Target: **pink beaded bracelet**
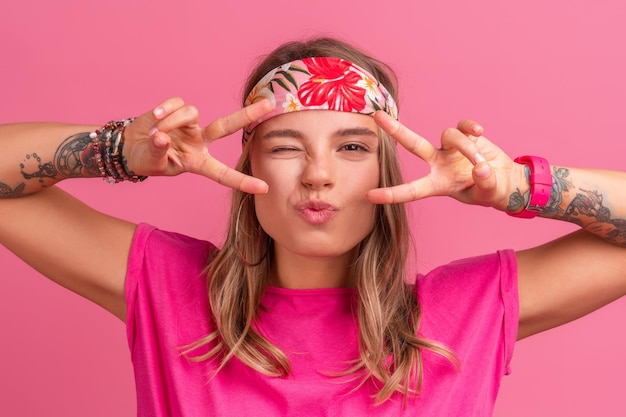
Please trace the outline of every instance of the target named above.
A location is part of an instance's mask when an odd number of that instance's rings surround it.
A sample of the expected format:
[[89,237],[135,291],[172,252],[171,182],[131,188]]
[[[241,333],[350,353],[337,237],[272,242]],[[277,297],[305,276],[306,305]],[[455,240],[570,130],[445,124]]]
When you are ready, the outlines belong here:
[[134,119],[131,118],[120,121],[111,121],[104,125],[102,128],[90,133],[93,149],[93,163],[97,167],[101,177],[107,182],[114,184],[123,181],[139,182],[144,180],[148,177],[136,175],[128,169],[122,152],[124,140],[123,134],[125,129]]

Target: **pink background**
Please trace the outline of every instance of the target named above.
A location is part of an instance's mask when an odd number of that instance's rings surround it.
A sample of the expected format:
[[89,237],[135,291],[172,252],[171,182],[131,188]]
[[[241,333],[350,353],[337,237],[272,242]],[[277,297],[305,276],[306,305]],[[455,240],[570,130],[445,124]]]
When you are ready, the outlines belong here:
[[[237,108],[242,82],[255,58],[283,41],[313,34],[332,34],[354,42],[395,67],[401,83],[401,119],[437,144],[440,132],[461,118],[476,118],[487,128],[487,135],[513,156],[528,153],[540,154],[556,165],[625,169],[626,146],[624,139],[626,5],[623,1],[531,0],[520,2],[449,0],[445,1],[349,2],[330,0],[304,1],[232,1],[154,0],[60,1],[37,0],[6,3],[0,14],[0,122],[39,120],[102,123],[144,112],[168,96],[179,95],[198,106],[204,123]],[[0,247],[0,415],[131,416],[135,412],[133,380],[123,325],[109,314],[41,277]],[[623,374],[626,370],[625,299],[576,322],[518,343],[511,376],[505,378],[495,416],[623,416],[626,411]],[[187,176],[180,178],[153,178],[142,184],[111,187],[98,181],[74,180],[62,185],[103,212],[220,242],[227,205],[226,191],[206,179]],[[522,248],[539,244],[575,228],[558,222],[517,220],[486,208],[466,207],[446,199],[433,199],[411,204],[420,270],[428,270],[445,261],[507,247]],[[237,136],[216,146],[214,152],[231,164],[236,158],[239,145]],[[405,157],[407,178],[424,173],[424,163]],[[94,268],[106,268],[107,260],[93,254]]]

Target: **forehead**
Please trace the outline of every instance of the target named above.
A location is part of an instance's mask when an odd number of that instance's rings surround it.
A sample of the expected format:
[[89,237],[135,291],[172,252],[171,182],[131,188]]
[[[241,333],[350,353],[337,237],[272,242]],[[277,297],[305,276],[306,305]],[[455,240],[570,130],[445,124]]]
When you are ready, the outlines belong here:
[[379,130],[372,116],[355,113],[329,110],[306,110],[287,113],[272,118],[261,123],[256,129],[255,137],[261,136],[268,131],[285,129],[296,130],[306,135],[324,134],[330,134],[341,129],[366,128],[375,133]]

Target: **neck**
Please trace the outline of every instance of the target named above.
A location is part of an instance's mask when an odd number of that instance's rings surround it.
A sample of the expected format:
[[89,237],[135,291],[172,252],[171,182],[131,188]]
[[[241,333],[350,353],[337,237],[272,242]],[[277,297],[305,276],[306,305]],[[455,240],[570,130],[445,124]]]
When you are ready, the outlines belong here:
[[356,249],[340,256],[328,257],[311,257],[301,256],[275,246],[274,251],[274,257],[270,274],[270,285],[292,289],[304,289],[349,287],[353,286],[350,276],[350,266],[354,261],[356,254]]

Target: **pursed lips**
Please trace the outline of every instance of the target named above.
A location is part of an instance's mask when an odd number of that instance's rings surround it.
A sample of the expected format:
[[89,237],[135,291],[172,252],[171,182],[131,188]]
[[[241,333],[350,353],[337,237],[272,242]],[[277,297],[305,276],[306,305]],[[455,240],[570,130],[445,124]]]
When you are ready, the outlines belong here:
[[299,214],[308,222],[315,225],[320,225],[327,222],[337,213],[339,209],[331,204],[322,200],[305,200],[298,203],[295,207]]

